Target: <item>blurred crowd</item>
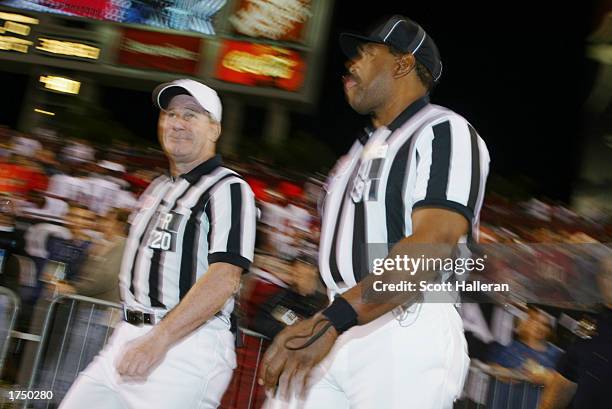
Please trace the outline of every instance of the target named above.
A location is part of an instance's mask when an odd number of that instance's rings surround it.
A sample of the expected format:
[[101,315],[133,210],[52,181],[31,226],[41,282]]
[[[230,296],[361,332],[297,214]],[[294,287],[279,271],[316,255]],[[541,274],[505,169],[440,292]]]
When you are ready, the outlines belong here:
[[[22,303],[17,330],[34,334],[40,334],[43,319],[34,306],[44,308],[56,294],[78,294],[113,302],[119,302],[117,279],[131,211],[137,207],[139,195],[156,175],[167,169],[162,151],[119,144],[108,147],[94,146],[86,140],[60,138],[50,131],[29,135],[0,127],[0,284],[16,292]],[[471,354],[507,385],[520,381],[542,386],[551,375],[563,352],[548,341],[556,326],[559,310],[548,313],[529,304],[538,303],[554,309],[560,307],[589,310],[598,298],[596,278],[602,256],[602,243],[609,243],[612,230],[608,214],[589,220],[563,206],[534,199],[517,203],[491,193],[483,208],[479,236],[483,251],[493,257],[482,277],[490,281],[518,283],[512,299],[493,299],[486,305],[471,304],[462,311]],[[256,406],[264,400],[263,390],[252,388],[255,369],[266,339],[272,338],[283,328],[321,309],[329,301],[316,269],[318,240],[320,232],[318,205],[324,190],[322,180],[311,175],[286,175],[260,161],[232,161],[227,164],[245,176],[256,197],[259,213],[256,257],[250,272],[244,276],[239,305],[240,326],[258,337],[239,336],[245,347],[238,350],[239,366],[223,404],[225,408],[244,408],[247,401]],[[6,367],[3,379],[25,384],[32,364],[27,358]],[[475,389],[472,376],[465,398],[495,408],[496,403],[481,396],[480,386]],[[530,403],[525,408],[534,407],[539,392],[534,388],[524,391]],[[499,387],[503,402],[509,402],[507,387]],[[34,353],[16,349],[17,355]],[[581,322],[575,314],[572,323]]]

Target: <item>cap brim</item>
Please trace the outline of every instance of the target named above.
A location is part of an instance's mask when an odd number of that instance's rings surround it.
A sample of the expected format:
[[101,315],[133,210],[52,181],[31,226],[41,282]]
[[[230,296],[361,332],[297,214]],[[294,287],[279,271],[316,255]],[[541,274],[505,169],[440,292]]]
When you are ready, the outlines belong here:
[[350,33],[341,33],[339,39],[341,49],[343,53],[346,57],[351,58],[355,57],[358,53],[358,47],[365,43],[374,43],[383,44],[383,42],[378,39],[356,34]]
[[181,86],[175,84],[169,83],[165,83],[160,85],[154,90],[153,94],[153,102],[157,107],[165,110],[172,98],[178,95],[189,95],[193,96],[188,90]]

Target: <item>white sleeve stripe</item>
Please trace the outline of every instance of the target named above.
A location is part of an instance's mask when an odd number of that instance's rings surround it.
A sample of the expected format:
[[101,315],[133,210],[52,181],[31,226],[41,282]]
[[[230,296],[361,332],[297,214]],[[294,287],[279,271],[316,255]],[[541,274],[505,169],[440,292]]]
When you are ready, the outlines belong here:
[[463,205],[467,205],[470,194],[470,189],[472,178],[472,154],[471,139],[467,124],[461,121],[451,121],[451,150],[447,189],[446,194],[446,199],[459,203]]
[[256,213],[254,196],[249,187],[242,179],[229,178],[228,182],[215,189],[210,198],[211,216],[211,235],[209,253],[232,253],[253,261],[256,226]]
[[210,224],[211,234],[209,253],[218,252],[225,252],[227,248],[227,243],[230,229],[225,227],[231,225],[231,219],[230,221],[231,212],[228,211],[231,205],[231,200],[229,184],[224,184],[216,189],[214,193],[211,192],[210,202],[211,210],[211,220],[209,220]]
[[256,209],[254,200],[254,196],[249,186],[245,183],[241,184],[242,189],[243,201],[242,205],[243,209],[242,224],[243,222],[242,229],[243,229],[242,236],[241,255],[246,258],[252,261],[254,251],[256,227]]

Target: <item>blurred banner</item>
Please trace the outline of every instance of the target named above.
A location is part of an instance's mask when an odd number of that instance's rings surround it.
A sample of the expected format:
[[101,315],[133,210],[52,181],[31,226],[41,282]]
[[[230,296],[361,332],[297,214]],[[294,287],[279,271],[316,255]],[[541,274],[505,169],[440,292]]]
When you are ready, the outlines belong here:
[[237,1],[238,6],[235,12],[229,19],[236,33],[242,34],[252,37],[259,37],[285,41],[290,41],[305,42],[306,32],[306,23],[312,15],[311,10],[311,2],[308,0],[288,0],[281,2],[276,1],[246,0]]
[[200,55],[201,38],[133,29],[123,29],[123,32],[118,55],[118,63],[124,65],[140,68],[149,68],[163,71],[187,73],[193,75],[197,75]]
[[101,48],[97,46],[97,44],[92,42],[76,41],[73,39],[57,38],[46,36],[41,36],[37,38],[38,43],[35,48],[35,51],[42,54],[54,57],[67,58],[83,61],[97,61],[100,56]]
[[0,4],[21,9],[89,18],[99,20],[146,25],[184,31],[192,31],[214,36],[213,18],[226,4],[225,0],[214,1],[202,0],[135,0],[131,1],[119,0],[3,0]]
[[305,63],[301,53],[288,49],[269,45],[227,40],[223,44],[218,60],[216,77],[221,80],[250,86],[278,88],[289,91],[296,91],[300,89],[303,83],[305,74]]

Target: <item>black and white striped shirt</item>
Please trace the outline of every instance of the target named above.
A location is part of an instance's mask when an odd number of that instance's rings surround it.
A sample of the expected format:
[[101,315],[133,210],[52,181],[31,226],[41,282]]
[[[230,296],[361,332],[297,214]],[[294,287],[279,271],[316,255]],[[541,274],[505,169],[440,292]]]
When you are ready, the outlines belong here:
[[[256,211],[253,194],[247,183],[234,171],[221,166],[221,157],[217,155],[201,164],[189,172],[176,178],[163,175],[155,179],[140,198],[138,211],[133,216],[121,267],[120,284],[122,300],[131,307],[149,307],[169,310],[176,306],[198,279],[207,272],[209,265],[216,262],[225,262],[248,269],[253,259],[255,238]],[[224,312],[230,312],[234,301],[229,299],[224,308]]]
[[[389,126],[366,132],[354,143],[349,152],[338,161],[327,182],[323,214],[319,259],[319,266],[323,280],[331,291],[341,292],[355,285],[371,271],[369,251],[373,246],[383,244],[391,245],[412,234],[411,212],[418,207],[435,207],[449,209],[464,215],[471,225],[472,238],[476,238],[479,218],[489,167],[489,156],[485,143],[466,120],[452,111],[430,103],[426,95],[407,107]],[[466,242],[466,236],[459,241]]]

